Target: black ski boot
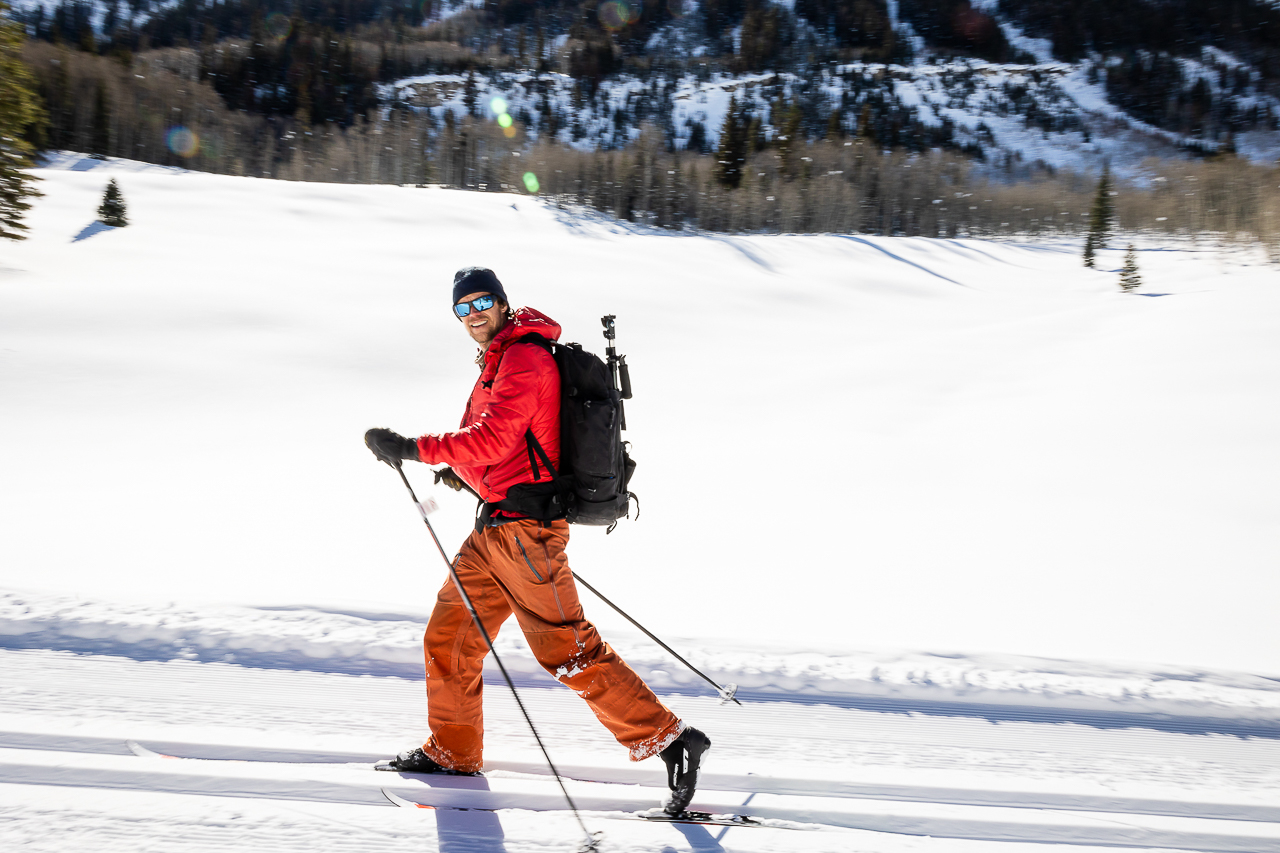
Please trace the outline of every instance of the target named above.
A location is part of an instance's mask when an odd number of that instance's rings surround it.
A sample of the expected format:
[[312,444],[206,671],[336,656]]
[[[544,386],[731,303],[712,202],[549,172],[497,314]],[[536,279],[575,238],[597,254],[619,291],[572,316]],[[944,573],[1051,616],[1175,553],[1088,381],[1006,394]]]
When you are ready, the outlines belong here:
[[389,761],[376,764],[374,769],[388,771],[428,774],[438,774],[460,776],[482,776],[481,772],[466,772],[444,767],[425,754],[421,747],[412,750],[403,752]]
[[667,779],[672,795],[663,808],[668,815],[676,816],[684,813],[693,798],[697,785],[701,756],[711,745],[710,739],[702,732],[692,727],[686,727],[675,741],[659,753],[667,768]]

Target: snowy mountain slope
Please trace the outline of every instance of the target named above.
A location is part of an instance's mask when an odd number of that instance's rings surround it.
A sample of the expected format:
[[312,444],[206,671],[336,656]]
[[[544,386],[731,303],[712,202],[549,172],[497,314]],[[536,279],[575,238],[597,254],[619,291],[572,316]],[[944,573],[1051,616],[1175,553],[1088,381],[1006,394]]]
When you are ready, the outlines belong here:
[[[779,105],[796,104],[803,110],[803,133],[810,138],[826,135],[833,114],[841,132],[870,135],[885,147],[905,146],[918,150],[944,145],[966,150],[1001,168],[1031,167],[1096,172],[1106,163],[1126,177],[1143,177],[1142,161],[1152,157],[1173,158],[1230,150],[1261,164],[1280,158],[1280,100],[1256,45],[1258,27],[1220,26],[1169,51],[1163,41],[1146,47],[1135,32],[1114,45],[1102,37],[1078,58],[1055,53],[1052,38],[1031,36],[1014,18],[1045,27],[1043,11],[985,0],[961,12],[978,16],[999,29],[1015,61],[998,63],[919,37],[896,1],[885,5],[893,30],[910,45],[911,59],[895,64],[833,60],[829,21],[796,21],[797,32],[825,44],[827,61],[781,62],[768,72],[728,75],[717,65],[698,74],[629,76],[624,74],[586,82],[560,74],[494,73],[480,79],[479,116],[493,97],[501,98],[533,138],[551,138],[584,150],[623,147],[635,139],[646,121],[660,126],[673,146],[715,149],[731,96],[748,105],[767,139],[776,139],[783,119],[773,114]],[[386,102],[463,114],[461,76],[426,75],[383,86]],[[707,36],[696,10],[663,26],[650,37],[647,50],[654,57],[693,58],[719,49]],[[904,9],[927,17],[948,4],[911,4]],[[1071,19],[1077,23],[1106,15],[1092,8]],[[794,2],[779,5],[793,13]]]
[[[868,3],[892,23],[879,34],[888,41],[874,49],[841,48],[832,21],[796,19],[795,2],[773,4],[784,10],[786,42],[768,61],[741,63],[742,4],[723,4],[707,11],[693,3],[643,14],[643,35],[609,32],[607,24],[581,23],[611,59],[593,72],[571,58],[587,36],[569,36],[579,12],[543,8],[535,42],[543,47],[538,66],[578,75],[484,70],[489,64],[533,66],[534,30],[515,4],[500,4],[449,37],[460,39],[456,49],[478,64],[478,102],[464,104],[464,76],[432,73],[388,83],[389,76],[410,68],[455,68],[437,59],[402,60],[393,73],[387,59],[404,46],[367,30],[360,36],[369,65],[360,87],[380,78],[384,108],[405,104],[435,113],[485,115],[493,98],[501,97],[531,139],[554,139],[580,149],[619,148],[635,140],[646,122],[660,127],[669,146],[714,151],[731,96],[749,104],[765,139],[777,139],[783,122],[776,109],[799,106],[805,138],[821,138],[831,131],[868,135],[884,148],[953,148],[981,156],[997,174],[1021,176],[1048,168],[1098,172],[1107,163],[1123,177],[1143,178],[1143,161],[1151,157],[1183,159],[1230,150],[1261,164],[1280,159],[1280,93],[1273,81],[1264,28],[1254,20],[1225,27],[1205,10],[1203,27],[1170,44],[1134,31],[1112,41],[1097,32],[1076,50],[1055,49],[1055,21],[1108,18],[1097,6],[1068,11],[1069,2],[961,3],[956,0]],[[252,34],[241,30],[252,15],[213,14],[226,6],[194,4],[171,16],[151,43],[174,47],[176,34],[215,21],[220,36],[244,47]],[[926,26],[921,37],[910,22],[936,18],[950,31],[952,14],[978,17],[1004,44],[997,57]],[[428,13],[440,21],[476,4],[460,0],[409,9],[366,5],[355,16],[362,22]],[[137,26],[173,4],[142,4],[116,8]],[[358,31],[347,16],[298,8],[301,16],[318,15],[348,38]],[[297,98],[296,92],[284,101],[235,100],[231,109],[274,109]],[[101,36],[107,3],[84,4]],[[710,36],[705,15],[727,15],[725,34]],[[54,9],[53,0],[23,0],[19,13]],[[263,69],[217,64],[217,74],[264,74]],[[731,75],[726,71],[742,67],[765,70]],[[235,88],[228,77],[218,87],[225,94]],[[64,16],[78,7],[66,2]],[[132,36],[121,42],[139,48]]]
[[[533,139],[549,137],[582,150],[620,148],[638,138],[645,122],[668,128],[677,148],[689,148],[698,134],[715,149],[731,100],[748,105],[768,140],[778,137],[780,118],[774,115],[777,104],[799,102],[822,123],[833,110],[842,116],[842,132],[885,135],[884,114],[905,125],[901,139],[884,139],[884,144],[949,144],[978,153],[993,166],[1042,166],[1091,173],[1108,163],[1122,177],[1143,178],[1145,159],[1185,157],[1187,148],[1215,152],[1221,144],[1164,130],[1132,116],[1111,103],[1094,64],[1053,62],[1037,65],[1000,65],[978,60],[955,59],[945,63],[922,63],[906,66],[858,62],[820,70],[808,80],[791,73],[712,76],[702,81],[691,75],[675,79],[619,77],[602,80],[595,96],[581,100],[575,79],[561,74],[504,73],[474,77],[476,113],[493,117],[504,110],[521,122]],[[434,74],[407,78],[381,88],[384,101],[429,111],[440,121],[447,111],[458,117],[467,115],[467,76]],[[1266,164],[1280,158],[1280,130],[1257,130],[1241,134],[1235,142],[1241,156]],[[1280,115],[1280,99],[1261,93],[1248,96],[1248,104]],[[932,143],[910,128],[914,124],[938,137]],[[1215,80],[1217,76],[1207,65],[1194,72]],[[496,112],[489,106],[496,98],[501,106]]]
[[[470,383],[471,345],[452,324],[443,295],[455,269],[478,262],[493,265],[516,300],[540,307],[591,347],[600,314],[615,312],[638,390],[627,413],[645,514],[609,535],[590,529],[574,533],[574,567],[660,636],[791,653],[854,654],[886,649],[1145,663],[1134,671],[1231,670],[1274,675],[1276,508],[1272,490],[1280,412],[1262,389],[1280,381],[1276,351],[1277,271],[1249,257],[1190,248],[1141,252],[1150,299],[1118,292],[1113,249],[1096,272],[1079,267],[1077,246],[825,236],[727,237],[647,233],[514,196],[403,188],[289,184],[77,160],[47,171],[28,242],[6,249],[3,283],[0,453],[9,486],[1,493],[0,587],[113,601],[309,606],[340,613],[424,613],[444,576],[396,477],[372,461],[359,438],[373,424],[420,432],[454,426]],[[82,238],[108,174],[120,179],[134,225]],[[435,524],[446,544],[460,541],[471,523],[471,503],[449,492]],[[713,506],[689,503],[684,490],[691,473],[711,470],[724,490]],[[62,636],[103,623],[53,604],[53,633]],[[598,603],[590,611],[606,632],[629,626]],[[409,472],[426,495],[426,468]],[[85,448],[47,456],[34,448]]]

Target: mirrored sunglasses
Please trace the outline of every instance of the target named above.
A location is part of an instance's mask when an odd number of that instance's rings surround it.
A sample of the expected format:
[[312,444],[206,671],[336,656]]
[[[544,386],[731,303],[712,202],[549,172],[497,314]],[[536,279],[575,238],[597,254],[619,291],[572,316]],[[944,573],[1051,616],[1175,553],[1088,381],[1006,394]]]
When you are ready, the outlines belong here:
[[495,297],[491,295],[484,295],[468,302],[459,303],[454,305],[454,311],[459,318],[464,318],[470,314],[473,307],[478,311],[485,311],[492,307],[495,303]]

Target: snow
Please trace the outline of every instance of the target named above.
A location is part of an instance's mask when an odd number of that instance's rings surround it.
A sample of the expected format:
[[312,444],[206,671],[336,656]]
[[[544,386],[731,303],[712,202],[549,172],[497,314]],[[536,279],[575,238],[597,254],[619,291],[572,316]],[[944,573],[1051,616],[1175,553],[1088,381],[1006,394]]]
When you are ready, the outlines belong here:
[[[1275,340],[1280,274],[1246,253],[1148,247],[1138,254],[1152,300],[1119,293],[1116,273],[1081,268],[1076,245],[821,236],[702,236],[650,232],[574,215],[534,198],[413,188],[272,182],[107,163],[76,172],[80,160],[40,171],[46,195],[31,214],[32,238],[5,251],[2,460],[6,471],[0,587],[123,601],[319,607],[340,612],[426,613],[443,578],[396,478],[372,461],[359,438],[370,425],[417,433],[453,427],[470,385],[471,344],[440,306],[455,268],[487,262],[517,299],[545,310],[590,347],[602,313],[616,313],[638,392],[627,412],[645,515],[608,535],[591,528],[574,533],[575,567],[661,635],[717,636],[796,651],[903,649],[1154,663],[1278,674],[1274,576],[1278,499],[1265,485],[1276,468],[1280,406],[1255,391],[1280,379]],[[77,242],[110,175],[119,178],[134,224]],[[446,543],[458,543],[471,523],[471,502],[445,491],[432,518]],[[688,477],[709,470],[725,498],[687,497]],[[696,583],[687,607],[663,607],[676,583]],[[425,467],[409,471],[423,498],[432,493]],[[1102,270],[1119,266],[1120,244],[1103,254]],[[690,364],[709,367],[692,383]]]
[[[1087,662],[1054,661],[1010,655],[935,655],[906,652],[822,654],[741,642],[700,646],[696,637],[680,637],[677,645],[687,648],[689,662],[720,684],[737,684],[738,695],[866,706],[899,703],[941,712],[980,708],[986,716],[1020,718],[1051,712],[1061,718],[1087,721],[1156,718],[1180,729],[1211,727],[1219,731],[1280,733],[1280,684],[1262,677],[1170,667],[1155,670]],[[177,659],[336,673],[420,676],[423,614],[356,614],[298,608],[197,607],[80,600],[64,596],[0,593],[0,645],[163,660]],[[611,645],[658,690],[706,695],[715,691],[682,667],[673,667],[665,652],[635,631],[610,631]],[[497,643],[509,671],[526,683],[545,687],[547,678],[517,634],[511,631]],[[556,676],[576,673],[561,666]]]
[[[0,670],[22,689],[9,691],[0,712],[0,838],[24,849],[64,849],[70,838],[103,850],[133,850],[163,839],[179,850],[223,849],[232,842],[266,850],[341,849],[377,842],[396,850],[413,840],[421,850],[574,850],[578,834],[508,692],[491,689],[485,694],[489,749],[485,779],[444,780],[370,772],[368,764],[421,731],[421,685],[405,679],[268,670],[182,661],[152,662],[51,652],[0,650]],[[1001,853],[1127,847],[1272,853],[1280,824],[1280,747],[1273,741],[881,713],[779,702],[753,702],[738,708],[691,697],[664,697],[681,716],[699,721],[715,736],[695,805],[712,809],[741,810],[808,829],[729,830],[648,825],[618,820],[626,811],[648,808],[662,796],[661,768],[628,762],[569,690],[524,689],[524,697],[591,832],[603,832],[607,850],[839,851],[985,853],[999,840]],[[497,812],[391,810],[378,790],[443,807],[500,808]],[[208,760],[169,761],[132,755],[125,741],[142,736],[147,750]]]
[[1006,39],[1015,50],[1024,51],[1034,57],[1037,63],[1045,64],[1054,62],[1055,58],[1053,54],[1052,39],[1028,37],[1018,26],[1000,19],[999,25]]
[[898,0],[886,0],[886,10],[888,14],[890,25],[899,37],[906,39],[913,54],[918,55],[922,54],[927,46],[924,39],[916,33],[912,25],[901,20]]
[[[1280,851],[1280,629],[1276,628],[1280,403],[1264,390],[1280,383],[1280,272],[1252,251],[1134,237],[1145,287],[1136,296],[1117,289],[1122,237],[1087,271],[1077,241],[996,242],[801,235],[662,233],[512,194],[241,179],[65,154],[45,167],[27,242],[5,246],[0,269],[0,840],[6,848],[134,850],[171,838],[179,849],[336,849],[369,845],[513,851],[573,848],[578,835],[509,695],[488,671],[486,788],[433,784],[355,766],[422,740],[425,721],[418,639],[445,571],[396,477],[372,459],[360,438],[371,425],[412,433],[452,428],[473,379],[473,347],[449,315],[445,297],[454,269],[489,264],[515,300],[541,309],[597,351],[598,317],[614,312],[637,392],[626,408],[644,514],[615,530],[574,529],[573,568],[718,682],[739,684],[742,707],[730,705],[584,590],[586,612],[675,712],[711,733],[715,747],[695,807],[749,811],[820,830],[678,828],[614,819],[661,799],[661,767],[630,763],[578,699],[539,670],[511,625],[497,644],[563,770],[610,850],[911,851],[1028,853],[1054,847]],[[467,535],[473,506],[409,465],[420,498],[439,502],[430,519],[448,549]],[[131,225],[106,231],[89,228],[108,177],[120,181]],[[129,754],[126,739],[207,756],[258,762],[164,761]],[[391,810],[379,786],[431,803],[500,811]]]
[[443,21],[453,17],[462,12],[472,9],[483,8],[483,0],[458,0],[454,3],[449,0],[442,0],[442,2],[433,8],[433,12],[423,25]]

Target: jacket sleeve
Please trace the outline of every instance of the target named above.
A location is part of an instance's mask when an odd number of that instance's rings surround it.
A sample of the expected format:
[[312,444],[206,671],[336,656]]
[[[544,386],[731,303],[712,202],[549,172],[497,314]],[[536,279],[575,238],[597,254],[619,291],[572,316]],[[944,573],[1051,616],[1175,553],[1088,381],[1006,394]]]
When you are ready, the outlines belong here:
[[504,352],[488,404],[471,423],[453,432],[425,435],[418,439],[419,456],[427,464],[474,465],[492,465],[508,457],[516,446],[521,443],[537,409],[538,391],[547,370],[554,370],[554,361],[538,347],[513,345]]

